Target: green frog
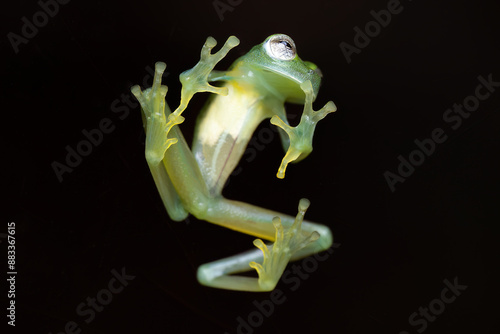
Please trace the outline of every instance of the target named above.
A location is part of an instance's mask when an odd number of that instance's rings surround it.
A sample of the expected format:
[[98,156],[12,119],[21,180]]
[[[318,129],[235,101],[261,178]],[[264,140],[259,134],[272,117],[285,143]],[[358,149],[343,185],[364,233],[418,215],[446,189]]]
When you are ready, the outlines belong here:
[[[221,193],[226,181],[239,162],[254,131],[263,120],[268,119],[279,128],[281,140],[286,151],[277,173],[277,178],[284,178],[287,166],[290,162],[303,160],[312,150],[312,140],[317,123],[329,113],[337,110],[332,100],[317,112],[311,107],[318,93],[322,76],[318,67],[313,63],[299,59],[294,41],[288,35],[276,34],[270,36],[243,56],[237,59],[227,71],[214,70],[215,65],[233,48],[239,44],[239,40],[233,36],[229,37],[221,49],[212,55],[211,50],[217,44],[214,38],[208,37],[202,49],[200,61],[191,69],[179,75],[182,86],[180,105],[172,113],[165,101],[167,86],[161,85],[161,78],[166,66],[163,62],[156,63],[153,86],[143,92],[138,85],[130,89],[141,105],[146,137],[146,159],[158,190],[170,218],[175,221],[183,221],[190,213],[199,219],[258,237],[254,242],[255,248],[247,252],[202,265],[198,268],[197,277],[201,284],[217,288],[247,291],[270,291],[274,289],[289,262],[328,249],[333,243],[332,233],[327,226],[302,220],[310,202],[301,198],[298,207],[298,214],[293,217],[249,204],[224,198]],[[184,120],[183,113],[194,94],[200,92],[209,92],[213,94],[201,112],[196,125],[192,149],[185,140],[179,126]],[[299,124],[293,127],[288,124],[284,102],[304,104],[304,109]],[[258,277],[235,275],[253,269],[257,271]],[[266,245],[261,239],[270,240],[272,244]],[[217,81],[219,86],[210,85]]]

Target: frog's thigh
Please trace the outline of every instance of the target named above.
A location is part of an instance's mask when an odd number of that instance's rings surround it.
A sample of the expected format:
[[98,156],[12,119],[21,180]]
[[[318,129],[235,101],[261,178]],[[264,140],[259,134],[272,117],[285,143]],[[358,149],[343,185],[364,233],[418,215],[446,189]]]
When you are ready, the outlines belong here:
[[[285,227],[290,226],[294,223],[295,217],[259,207],[242,202],[230,200],[221,197],[215,198],[211,201],[210,207],[205,216],[200,218],[219,225],[241,232],[261,238],[274,241],[276,231],[272,221],[274,217],[278,216]],[[320,239],[295,254],[292,259],[303,257],[329,248],[334,240],[330,229],[326,226],[308,221],[302,222],[302,231],[307,234],[317,231],[320,235]]]
[[[273,241],[276,231],[272,221],[274,217],[279,216],[284,226],[291,226],[295,220],[294,217],[242,202],[227,199],[219,195],[214,196],[210,195],[197,163],[192,153],[182,137],[180,137],[179,142],[169,148],[165,155],[164,164],[170,178],[184,208],[198,219],[203,220],[228,228],[264,239]],[[298,252],[294,258],[306,256],[329,248],[333,241],[332,233],[328,227],[305,220],[302,224],[302,232],[309,234],[315,231],[320,234],[320,239]]]

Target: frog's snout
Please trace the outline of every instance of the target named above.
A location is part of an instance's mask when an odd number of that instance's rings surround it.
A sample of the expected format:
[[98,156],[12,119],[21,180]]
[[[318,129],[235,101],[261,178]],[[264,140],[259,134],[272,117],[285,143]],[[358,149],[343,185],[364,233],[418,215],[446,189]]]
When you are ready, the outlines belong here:
[[309,61],[303,61],[310,70],[309,74],[314,74],[318,75],[321,79],[323,76],[322,72],[317,65]]

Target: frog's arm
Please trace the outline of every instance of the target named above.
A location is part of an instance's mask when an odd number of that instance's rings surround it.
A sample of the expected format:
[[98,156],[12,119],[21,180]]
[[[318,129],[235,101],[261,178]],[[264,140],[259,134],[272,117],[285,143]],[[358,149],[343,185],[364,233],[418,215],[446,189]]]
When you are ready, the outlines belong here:
[[300,122],[297,126],[292,127],[286,122],[286,118],[281,119],[279,115],[272,116],[271,123],[285,131],[289,138],[289,144],[288,149],[282,161],[277,174],[277,178],[284,178],[287,165],[291,162],[295,160],[299,161],[306,157],[312,150],[312,141],[316,125],[321,120],[329,113],[336,111],[336,107],[333,101],[329,101],[323,108],[318,111],[314,111],[312,108],[312,102],[314,98],[313,90],[311,82],[308,80],[299,85],[305,94],[305,99],[304,110]]

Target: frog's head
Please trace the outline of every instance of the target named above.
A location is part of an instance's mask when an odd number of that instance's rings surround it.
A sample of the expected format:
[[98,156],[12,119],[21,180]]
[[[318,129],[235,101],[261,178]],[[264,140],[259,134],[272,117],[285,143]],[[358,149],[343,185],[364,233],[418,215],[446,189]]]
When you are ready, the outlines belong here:
[[311,62],[301,60],[298,55],[294,41],[288,36],[284,34],[276,34],[270,36],[262,43],[254,47],[244,56],[246,64],[250,64],[253,70],[258,71],[258,75],[269,88],[274,90],[284,97],[287,102],[298,103],[304,103],[305,95],[299,84],[310,79],[312,85],[315,99],[319,90],[322,76],[321,72],[317,66]]

